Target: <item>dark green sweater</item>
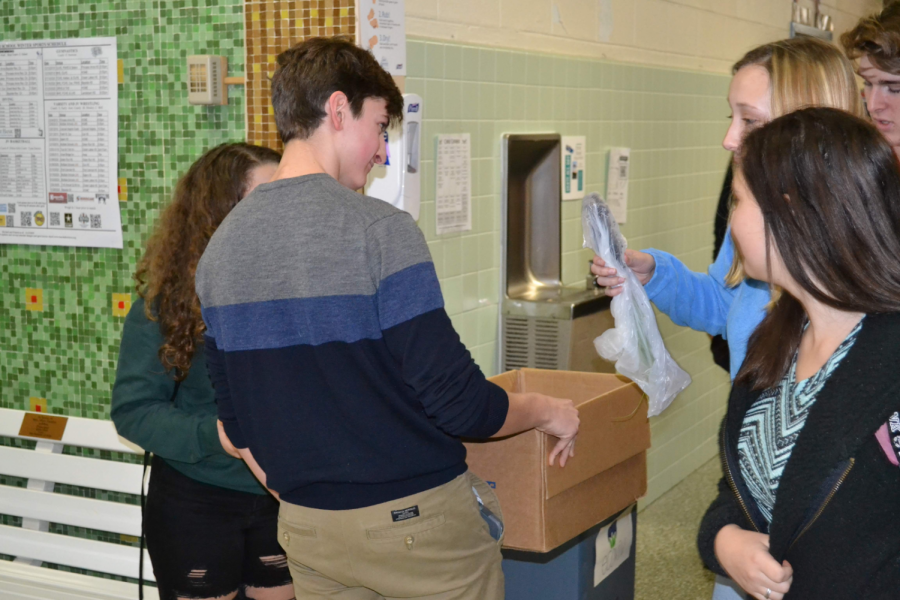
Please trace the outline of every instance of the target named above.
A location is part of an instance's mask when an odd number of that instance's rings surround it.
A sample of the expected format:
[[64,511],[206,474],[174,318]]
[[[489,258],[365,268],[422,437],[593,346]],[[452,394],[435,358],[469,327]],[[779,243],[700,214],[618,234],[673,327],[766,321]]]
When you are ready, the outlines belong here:
[[166,373],[158,357],[158,351],[164,341],[158,323],[149,320],[144,313],[144,299],[138,299],[133,305],[125,321],[112,399],[111,416],[120,435],[162,458],[176,470],[197,481],[239,491],[258,494],[267,493],[243,462],[226,454],[219,441],[216,424],[217,409],[213,387],[210,382],[202,346],[195,352],[188,376],[180,385],[174,398],[176,384],[171,375]]

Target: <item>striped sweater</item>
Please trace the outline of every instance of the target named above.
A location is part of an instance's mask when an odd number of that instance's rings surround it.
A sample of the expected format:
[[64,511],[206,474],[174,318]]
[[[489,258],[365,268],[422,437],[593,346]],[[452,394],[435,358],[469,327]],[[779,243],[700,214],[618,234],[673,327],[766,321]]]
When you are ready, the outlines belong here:
[[262,184],[232,211],[213,236],[197,268],[196,285],[207,330],[205,338],[208,365],[225,431],[237,448],[249,448],[267,476],[267,484],[287,502],[312,508],[339,510],[364,507],[411,495],[446,483],[465,471],[465,450],[457,436],[488,437],[497,432],[505,421],[509,403],[505,392],[485,379],[455,332],[445,311],[437,277],[424,238],[411,217],[386,203],[351,192],[325,173]]

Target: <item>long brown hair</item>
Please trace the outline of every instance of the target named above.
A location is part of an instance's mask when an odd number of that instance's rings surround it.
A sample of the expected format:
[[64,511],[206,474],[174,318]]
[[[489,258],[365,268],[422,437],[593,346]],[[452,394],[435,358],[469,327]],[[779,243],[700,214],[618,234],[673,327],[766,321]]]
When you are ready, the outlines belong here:
[[195,162],[177,183],[171,203],[162,213],[134,275],[137,293],[145,300],[145,314],[150,320],[158,320],[165,340],[158,353],[161,362],[178,382],[187,377],[193,356],[205,330],[194,282],[197,264],[212,235],[230,211],[246,194],[252,169],[265,164],[278,164],[281,155],[274,150],[244,143],[221,144],[208,151]]
[[[735,165],[759,206],[763,215],[768,263],[775,248],[790,275],[810,296],[829,306],[848,312],[877,313],[900,312],[900,168],[889,144],[871,124],[844,111],[827,108],[807,108],[781,117],[747,135]],[[802,337],[805,310],[795,298],[784,292],[750,338],[747,355],[736,381],[758,390],[775,386],[787,371]]]

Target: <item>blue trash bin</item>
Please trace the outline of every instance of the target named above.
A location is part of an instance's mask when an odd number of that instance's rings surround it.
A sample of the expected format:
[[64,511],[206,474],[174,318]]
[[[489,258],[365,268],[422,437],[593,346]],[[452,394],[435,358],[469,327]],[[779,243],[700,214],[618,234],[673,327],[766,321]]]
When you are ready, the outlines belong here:
[[[607,520],[548,553],[537,553],[504,549],[502,565],[506,582],[506,600],[633,600],[635,584],[635,562],[637,510],[633,505],[630,515],[633,535],[628,558],[595,587],[594,582],[597,540],[600,531],[618,520],[628,509]],[[615,536],[615,528],[611,528],[604,536],[608,538]],[[611,543],[606,538],[603,543]]]

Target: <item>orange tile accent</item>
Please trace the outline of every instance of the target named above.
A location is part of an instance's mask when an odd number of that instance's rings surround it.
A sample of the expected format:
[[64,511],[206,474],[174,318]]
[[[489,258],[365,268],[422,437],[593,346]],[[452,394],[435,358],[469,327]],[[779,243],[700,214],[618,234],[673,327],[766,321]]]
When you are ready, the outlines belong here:
[[275,57],[284,50],[309,37],[343,35],[354,36],[356,32],[356,0],[245,0],[245,11],[247,66],[246,98],[248,115],[247,142],[280,150],[282,145],[275,126],[274,116],[271,110],[269,80],[275,69]]
[[131,307],[132,302],[130,293],[112,293],[112,308],[113,316],[120,317],[126,317]]
[[43,290],[39,288],[26,288],[25,290],[26,310],[39,312],[43,310]]

